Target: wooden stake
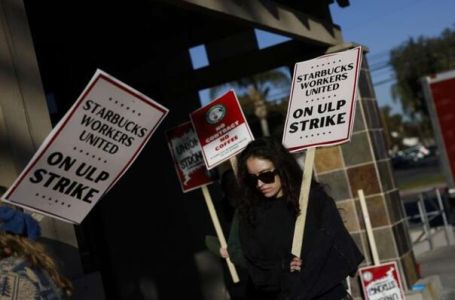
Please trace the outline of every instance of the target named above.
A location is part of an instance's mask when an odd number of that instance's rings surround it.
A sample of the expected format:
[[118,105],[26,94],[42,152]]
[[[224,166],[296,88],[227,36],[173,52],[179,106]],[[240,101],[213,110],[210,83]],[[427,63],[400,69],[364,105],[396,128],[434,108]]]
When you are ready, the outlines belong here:
[[230,161],[231,167],[234,173],[236,178],[238,178],[238,163],[237,158],[235,155],[233,156],[229,159]]
[[313,168],[315,156],[315,148],[309,148],[306,152],[305,159],[303,175],[300,193],[299,200],[300,215],[296,218],[293,241],[291,253],[295,256],[300,257],[301,253],[305,225],[308,203],[309,192],[311,185]]
[[[222,248],[227,248],[227,244],[218,218],[209,192],[207,186],[202,186],[202,190],[206,204],[208,208],[211,219],[215,228],[216,233],[219,240]],[[226,260],[227,265],[233,281],[235,283],[239,282],[239,278],[236,269],[234,265],[231,261],[229,257]]]
[[379,265],[380,262],[376,244],[375,241],[371,224],[367,207],[364,194],[362,189],[361,188],[358,192],[360,202],[361,206],[366,229],[372,255],[373,259],[374,265]]

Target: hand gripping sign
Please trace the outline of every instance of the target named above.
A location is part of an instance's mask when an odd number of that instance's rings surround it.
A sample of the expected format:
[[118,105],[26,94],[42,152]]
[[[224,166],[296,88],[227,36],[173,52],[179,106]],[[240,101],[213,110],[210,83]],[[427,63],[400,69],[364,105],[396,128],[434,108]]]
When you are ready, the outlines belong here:
[[134,161],[168,112],[166,108],[151,99],[100,70],[97,70],[88,85],[74,104],[48,136],[18,178],[3,196],[3,201],[30,209],[67,222],[79,224],[102,196],[106,192],[116,183]]
[[[208,104],[191,113],[190,117],[202,148],[202,152],[207,169],[211,169],[230,158],[234,171],[236,170],[233,157],[238,153],[242,151],[253,138],[252,134],[236,96],[233,90],[231,90]],[[222,248],[227,248],[227,244],[223,233],[207,187],[203,186],[202,191],[213,223]],[[239,281],[235,267],[228,256],[226,261],[234,283]]]
[[351,135],[354,117],[357,84],[362,51],[360,46],[356,48],[337,53],[329,54],[310,60],[295,64],[292,86],[283,136],[283,143],[290,152],[298,152],[308,148],[305,159],[305,166],[299,200],[301,212],[296,221],[292,251],[294,255],[300,257],[310,187],[316,147],[340,144],[349,141]]

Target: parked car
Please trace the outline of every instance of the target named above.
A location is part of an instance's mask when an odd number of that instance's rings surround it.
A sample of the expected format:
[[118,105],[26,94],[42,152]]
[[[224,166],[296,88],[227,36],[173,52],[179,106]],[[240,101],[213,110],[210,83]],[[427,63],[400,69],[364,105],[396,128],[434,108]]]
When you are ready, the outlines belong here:
[[421,161],[430,156],[431,154],[430,150],[426,147],[422,145],[416,145],[397,152],[391,159],[392,164],[394,168],[403,168],[413,166],[417,164]]
[[425,158],[428,156],[429,156],[430,152],[425,146],[421,145],[417,145],[403,150],[405,156],[409,157],[407,158],[409,159],[415,162],[416,162]]

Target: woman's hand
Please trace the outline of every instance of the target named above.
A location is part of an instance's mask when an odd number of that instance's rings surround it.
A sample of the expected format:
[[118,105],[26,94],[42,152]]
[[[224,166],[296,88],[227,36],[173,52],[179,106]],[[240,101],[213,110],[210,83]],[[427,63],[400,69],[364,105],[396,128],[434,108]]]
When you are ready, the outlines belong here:
[[297,257],[293,257],[290,263],[290,272],[299,271],[301,270],[302,262],[302,260],[301,259]]
[[229,258],[229,254],[227,250],[227,248],[220,248],[219,252],[220,252],[221,257],[226,258],[224,259]]

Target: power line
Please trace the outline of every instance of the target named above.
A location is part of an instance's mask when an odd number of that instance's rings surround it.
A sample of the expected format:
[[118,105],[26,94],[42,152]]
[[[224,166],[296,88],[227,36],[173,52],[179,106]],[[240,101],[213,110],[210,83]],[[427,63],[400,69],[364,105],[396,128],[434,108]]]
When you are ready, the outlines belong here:
[[370,67],[370,72],[375,72],[390,68],[393,67],[388,63],[384,63],[384,64],[373,67]]
[[393,74],[395,73],[392,69],[388,68],[383,68],[385,69],[378,70],[374,72],[370,72],[370,74],[373,76],[371,77],[376,77],[381,76]]
[[381,59],[385,56],[389,56],[390,54],[390,48],[389,50],[385,50],[381,52],[373,54],[367,54],[367,57],[370,62],[376,60],[378,60],[378,58],[382,58]]
[[395,78],[391,78],[387,79],[374,83],[373,84],[374,88],[375,87],[395,81]]

